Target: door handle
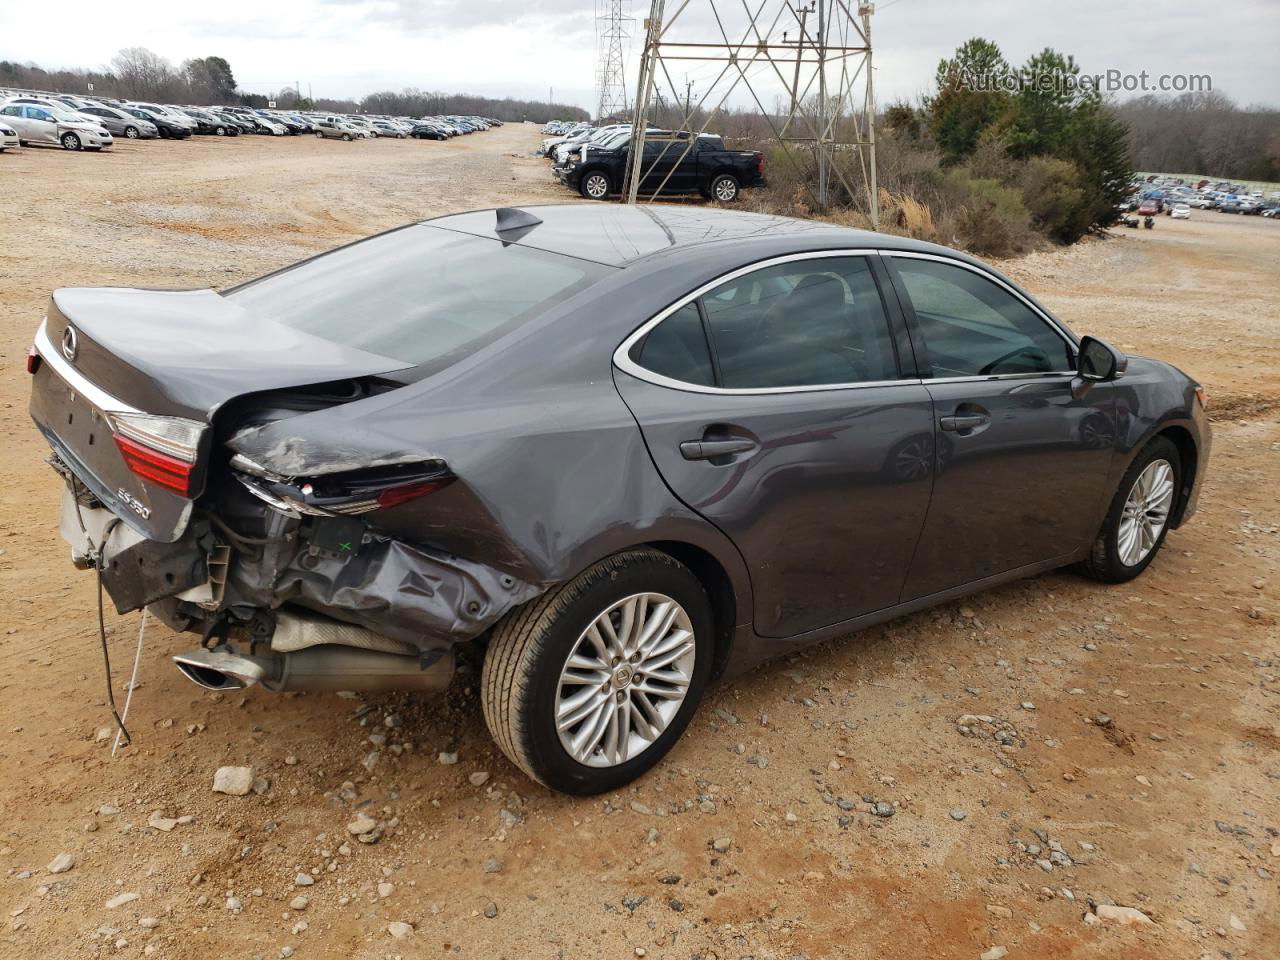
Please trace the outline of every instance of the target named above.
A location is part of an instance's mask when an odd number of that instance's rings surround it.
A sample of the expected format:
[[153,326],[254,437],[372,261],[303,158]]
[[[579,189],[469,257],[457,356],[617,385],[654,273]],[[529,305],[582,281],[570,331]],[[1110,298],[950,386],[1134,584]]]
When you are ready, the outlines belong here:
[[687,460],[705,460],[752,452],[758,447],[753,440],[738,438],[733,439],[684,441],[679,444],[681,455]]
[[942,430],[949,432],[963,432],[973,430],[987,425],[990,421],[989,415],[981,414],[958,414],[939,418],[939,424]]

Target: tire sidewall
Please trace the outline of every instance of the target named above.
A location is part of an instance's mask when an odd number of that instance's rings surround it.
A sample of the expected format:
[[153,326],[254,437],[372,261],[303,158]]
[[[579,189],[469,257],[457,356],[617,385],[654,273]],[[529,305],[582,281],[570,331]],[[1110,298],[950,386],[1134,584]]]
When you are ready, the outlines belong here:
[[127,126],[124,132],[126,139],[137,139],[139,136],[139,132],[137,128],[133,126]]
[[[530,670],[530,686],[527,754],[538,776],[554,788],[571,794],[588,795],[615,789],[634,780],[662,759],[683,733],[695,713],[709,678],[714,650],[714,623],[710,603],[698,581],[686,568],[658,559],[643,559],[591,584],[564,609],[548,631],[543,654]],[[581,634],[600,613],[628,595],[647,592],[661,593],[679,602],[688,614],[694,629],[696,656],[692,680],[681,707],[663,734],[639,755],[620,765],[600,768],[580,764],[565,751],[555,726],[555,707],[561,670]]]
[[[712,198],[718,202],[729,203],[736,201],[739,195],[740,189],[736,179],[730,175],[726,174],[722,174],[713,178],[710,187],[710,193]],[[731,197],[723,199],[718,196],[717,185],[726,181],[732,183],[733,187],[733,193]]]
[[[1158,437],[1144,447],[1126,470],[1105,521],[1103,531],[1104,563],[1107,572],[1115,582],[1122,582],[1140,575],[1154,560],[1159,553],[1170,529],[1170,523],[1182,486],[1182,463],[1177,447],[1165,437]],[[1174,495],[1170,507],[1169,515],[1152,549],[1136,565],[1127,565],[1119,558],[1119,530],[1125,504],[1136,480],[1149,464],[1158,459],[1169,461],[1174,474]]]
[[[612,184],[608,175],[598,170],[592,170],[581,178],[581,192],[584,198],[592,200],[603,200],[607,198],[612,191]],[[597,178],[603,179],[605,186],[605,190],[603,194],[599,196],[595,196],[588,191],[588,183]]]
[[79,137],[73,133],[68,133],[63,135],[60,142],[64,149],[73,151],[81,149],[82,143]]

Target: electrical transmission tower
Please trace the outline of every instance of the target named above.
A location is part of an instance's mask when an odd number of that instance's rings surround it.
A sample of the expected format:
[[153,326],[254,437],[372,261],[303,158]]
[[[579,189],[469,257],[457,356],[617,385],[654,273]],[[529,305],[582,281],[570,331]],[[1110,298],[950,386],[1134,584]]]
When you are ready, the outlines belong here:
[[[725,137],[773,141],[796,171],[815,208],[825,211],[838,193],[848,202],[864,206],[873,228],[878,228],[871,29],[872,3],[842,0],[670,0],[674,10],[667,12],[667,0],[652,0],[645,30],[633,116],[633,136],[623,194],[627,203],[656,196],[675,165],[670,160],[684,156],[713,123],[726,128]],[[696,102],[681,96],[695,71],[699,97]],[[749,130],[750,118],[734,105],[757,110],[756,130]],[[677,72],[686,79],[683,88],[672,81]],[[662,102],[677,104],[658,109]]]
[[602,121],[609,117],[625,114],[628,110],[628,101],[625,78],[624,45],[630,36],[629,29],[632,19],[629,14],[629,0],[596,0],[597,64],[598,103],[597,120]]

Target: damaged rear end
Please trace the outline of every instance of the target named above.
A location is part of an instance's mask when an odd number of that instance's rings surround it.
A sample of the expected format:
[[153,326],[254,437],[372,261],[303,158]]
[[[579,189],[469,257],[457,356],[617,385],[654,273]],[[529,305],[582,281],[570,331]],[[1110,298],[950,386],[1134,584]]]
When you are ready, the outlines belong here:
[[54,296],[27,365],[33,376],[31,414],[51,447],[50,463],[65,482],[59,526],[78,567],[96,567],[118,613],[146,608],[174,629],[199,636],[199,646],[174,658],[185,675],[211,690],[258,685],[270,690],[442,689],[451,676],[456,645],[477,637],[513,606],[538,595],[542,588],[498,567],[460,556],[408,535],[395,518],[458,481],[448,463],[424,450],[381,452],[332,441],[333,455],[322,462],[291,458],[289,448],[261,449],[263,432],[309,413],[365,402],[403,388],[417,376],[414,363],[318,336],[245,309],[232,298],[212,291],[60,290]]

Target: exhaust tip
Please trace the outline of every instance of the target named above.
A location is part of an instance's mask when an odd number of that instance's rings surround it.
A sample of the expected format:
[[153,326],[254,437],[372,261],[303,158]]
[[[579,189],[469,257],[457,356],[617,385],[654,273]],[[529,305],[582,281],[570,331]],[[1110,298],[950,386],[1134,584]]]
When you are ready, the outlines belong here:
[[266,672],[261,664],[255,659],[244,657],[222,650],[206,650],[200,649],[173,656],[173,660],[181,673],[198,686],[208,690],[219,691],[241,689],[259,682],[264,677]]

